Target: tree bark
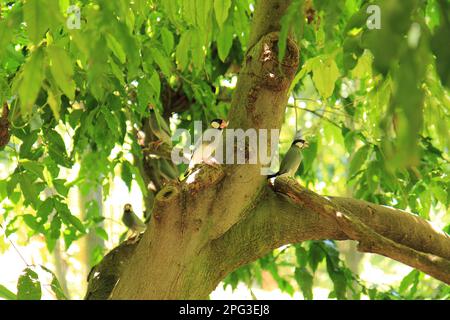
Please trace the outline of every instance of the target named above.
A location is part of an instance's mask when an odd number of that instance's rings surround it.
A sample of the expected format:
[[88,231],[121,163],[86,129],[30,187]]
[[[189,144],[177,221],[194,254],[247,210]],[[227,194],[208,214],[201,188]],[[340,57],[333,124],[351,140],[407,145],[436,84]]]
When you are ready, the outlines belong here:
[[[416,216],[401,211],[347,198],[325,198],[302,188],[292,179],[277,178],[274,187],[269,186],[265,176],[260,175],[260,163],[217,167],[200,166],[186,181],[169,183],[155,196],[151,218],[146,231],[138,243],[122,245],[105,258],[105,263],[94,270],[97,291],[103,293],[95,298],[126,299],[206,299],[209,294],[228,273],[282,245],[314,239],[358,240],[360,250],[382,254],[417,268],[449,284],[450,239],[447,235],[432,228],[430,224]],[[259,1],[255,11],[249,45],[239,77],[229,116],[230,128],[280,129],[282,123],[290,85],[299,64],[299,50],[294,42],[288,38],[285,58],[280,63],[277,57],[280,20],[291,1],[281,0]],[[102,291],[102,272],[107,273],[108,288]],[[105,265],[115,264],[114,275]],[[126,257],[121,256],[121,251],[126,251]],[[91,296],[88,290],[87,299]]]
[[[204,288],[204,279],[211,271],[206,268],[207,262],[198,260],[211,241],[220,237],[245,216],[260,193],[265,183],[265,177],[260,174],[260,166],[257,164],[221,167],[216,169],[203,167],[195,173],[195,181],[188,183],[173,183],[168,185],[156,196],[148,228],[114,290],[112,294],[112,299],[206,298],[209,293]],[[268,129],[279,128],[282,123],[289,86],[297,70],[299,57],[298,47],[289,39],[284,60],[280,63],[277,59],[279,22],[290,1],[272,0],[259,3],[255,12],[249,46],[239,78],[229,117],[230,127],[243,128]]]

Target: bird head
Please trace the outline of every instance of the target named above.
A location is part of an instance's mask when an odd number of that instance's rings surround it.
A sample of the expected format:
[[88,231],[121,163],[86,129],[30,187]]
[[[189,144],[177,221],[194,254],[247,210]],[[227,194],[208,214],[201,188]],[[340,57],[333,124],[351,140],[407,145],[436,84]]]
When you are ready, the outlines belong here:
[[127,203],[128,204],[125,204],[124,208],[124,212],[130,212],[134,209],[132,209],[132,205]]
[[210,123],[210,124],[212,128],[221,130],[226,128],[228,126],[228,122],[222,119],[213,119]]
[[303,149],[309,147],[309,143],[306,140],[302,139],[295,139],[292,144],[293,145],[294,145],[300,148],[301,149]]

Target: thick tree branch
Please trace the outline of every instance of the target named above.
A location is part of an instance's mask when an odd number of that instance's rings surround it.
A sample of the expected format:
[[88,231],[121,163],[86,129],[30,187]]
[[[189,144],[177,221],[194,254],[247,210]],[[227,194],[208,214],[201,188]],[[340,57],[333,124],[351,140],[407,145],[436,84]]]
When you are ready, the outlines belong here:
[[[204,286],[191,288],[190,296],[199,298],[207,296],[227,274],[241,266],[254,261],[282,245],[297,243],[308,240],[321,240],[326,239],[358,241],[360,251],[380,254],[416,268],[449,284],[450,264],[450,235],[436,229],[428,222],[416,216],[401,210],[349,198],[331,197],[323,197],[303,188],[291,179],[277,178],[274,188],[267,186],[244,219],[219,238],[212,241],[199,252],[198,259],[203,265],[202,277]],[[112,289],[110,285],[110,275],[104,278],[106,288]],[[111,274],[110,267],[96,270],[102,270]],[[339,212],[345,212],[345,217],[339,217]],[[103,279],[99,275],[94,282]],[[98,288],[102,285],[97,283],[93,287]],[[348,216],[352,220],[347,222]],[[105,297],[104,293],[97,289]]]
[[418,269],[446,283],[450,283],[450,235],[436,229],[428,222],[419,217],[400,210],[349,198],[330,198],[320,196],[302,187],[291,178],[278,178],[273,189],[267,187],[261,200],[247,217],[221,238],[211,244],[211,259],[220,254],[224,262],[221,266],[223,274],[227,274],[236,268],[252,261],[283,245],[310,240],[327,239],[359,241],[359,250],[384,255]]

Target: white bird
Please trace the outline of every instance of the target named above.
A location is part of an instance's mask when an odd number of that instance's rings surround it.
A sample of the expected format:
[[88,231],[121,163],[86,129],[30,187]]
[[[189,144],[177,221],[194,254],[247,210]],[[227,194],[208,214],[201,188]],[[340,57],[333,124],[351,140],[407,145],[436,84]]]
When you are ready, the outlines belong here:
[[[197,164],[204,163],[210,164],[211,156],[215,150],[217,148],[218,144],[216,140],[210,141],[203,140],[203,136],[197,143],[192,154],[189,164],[188,168],[184,175],[186,177],[190,172]],[[212,128],[220,131],[220,135],[223,131],[228,125],[228,122],[222,119],[213,119],[210,123]],[[216,135],[216,139],[218,138]]]

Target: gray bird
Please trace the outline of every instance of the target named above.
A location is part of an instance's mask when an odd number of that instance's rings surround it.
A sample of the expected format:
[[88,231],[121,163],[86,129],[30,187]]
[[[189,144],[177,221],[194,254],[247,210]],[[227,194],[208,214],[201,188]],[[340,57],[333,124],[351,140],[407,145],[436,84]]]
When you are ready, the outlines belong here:
[[[214,152],[217,145],[216,141],[207,141],[202,139],[200,144],[199,142],[195,147],[189,163],[188,169],[183,176],[185,176],[198,164],[204,162],[208,164],[211,156]],[[228,126],[228,122],[222,119],[214,119],[210,122],[210,126],[214,129],[220,130],[220,132]]]
[[152,132],[152,133],[160,140],[156,142],[157,145],[164,144],[170,145],[172,144],[171,139],[171,132],[169,127],[164,119],[154,107],[150,105],[149,107],[150,111],[149,121],[149,125]]
[[279,171],[277,173],[268,176],[269,179],[274,177],[281,176],[288,176],[293,177],[298,169],[301,163],[302,159],[302,150],[309,146],[308,142],[301,138],[296,137],[292,143],[290,148],[281,162]]
[[122,218],[122,222],[127,226],[132,233],[131,237],[129,238],[137,236],[142,232],[146,231],[146,225],[141,220],[134,212],[131,204],[125,204]]

